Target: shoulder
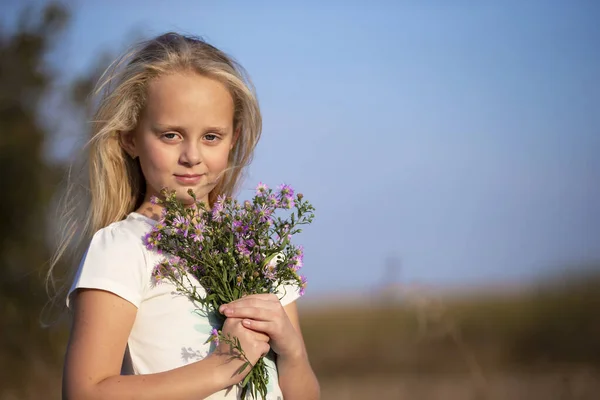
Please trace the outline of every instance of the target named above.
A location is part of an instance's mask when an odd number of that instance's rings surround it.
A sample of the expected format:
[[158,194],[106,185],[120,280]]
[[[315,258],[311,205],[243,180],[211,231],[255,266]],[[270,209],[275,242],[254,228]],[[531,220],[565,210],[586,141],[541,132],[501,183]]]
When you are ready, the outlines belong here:
[[144,237],[151,229],[151,225],[144,221],[130,215],[125,219],[111,224],[97,231],[92,237],[88,247],[87,256],[96,255],[103,257],[119,257],[136,256],[146,258],[146,250],[144,244]]
[[150,279],[152,260],[144,246],[143,237],[153,227],[147,222],[128,217],[124,220],[113,223],[99,230],[94,234],[80,263],[72,286],[67,297],[67,306],[69,302],[69,296],[75,290],[81,288],[89,288],[105,290],[114,293],[138,306],[142,300],[145,289]]

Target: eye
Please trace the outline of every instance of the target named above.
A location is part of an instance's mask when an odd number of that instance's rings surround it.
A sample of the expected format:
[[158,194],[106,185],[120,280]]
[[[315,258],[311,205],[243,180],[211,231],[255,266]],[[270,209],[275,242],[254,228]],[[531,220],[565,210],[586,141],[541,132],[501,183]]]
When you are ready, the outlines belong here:
[[173,132],[167,132],[162,135],[162,138],[166,139],[168,141],[172,141],[177,139],[179,135],[177,133]]
[[219,137],[217,135],[208,133],[204,136],[205,140],[210,141],[208,142],[213,142],[219,139]]

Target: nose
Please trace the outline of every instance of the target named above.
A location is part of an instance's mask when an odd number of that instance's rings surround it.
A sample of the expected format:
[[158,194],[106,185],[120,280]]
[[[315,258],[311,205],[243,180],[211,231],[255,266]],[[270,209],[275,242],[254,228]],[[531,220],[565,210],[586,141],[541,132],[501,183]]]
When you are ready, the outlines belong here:
[[180,162],[184,165],[189,166],[193,166],[198,164],[202,162],[202,157],[201,153],[200,146],[190,141],[183,146],[183,148],[180,157]]

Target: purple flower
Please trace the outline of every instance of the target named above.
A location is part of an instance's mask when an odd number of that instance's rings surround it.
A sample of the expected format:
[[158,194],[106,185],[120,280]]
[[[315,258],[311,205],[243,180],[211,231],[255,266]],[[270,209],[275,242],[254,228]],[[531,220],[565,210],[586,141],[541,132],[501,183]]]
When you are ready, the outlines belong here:
[[156,284],[160,284],[168,275],[166,266],[164,262],[159,264],[153,269],[152,274],[152,279],[155,285]]
[[183,237],[187,237],[188,235],[189,228],[190,224],[190,221],[186,218],[182,216],[177,216],[173,221],[173,226],[176,228],[175,231],[178,235],[182,235]]
[[279,206],[279,201],[276,195],[274,194],[270,194],[267,199],[267,205],[273,208],[275,208]]
[[219,346],[219,334],[216,328],[214,328],[211,330],[211,334],[212,340],[215,344],[217,346]]
[[298,247],[295,252],[295,254],[290,260],[290,264],[289,262],[288,267],[292,268],[294,271],[298,271],[303,265],[303,259],[304,255],[303,252],[303,246],[298,246]]
[[204,272],[204,268],[202,266],[196,265],[192,265],[190,268],[191,271],[197,274],[203,274]]
[[224,214],[222,209],[218,208],[213,208],[212,213],[212,218],[214,221],[221,222]]
[[182,216],[178,216],[174,219],[173,224],[173,225],[181,230],[182,230],[189,226],[190,223],[189,220],[188,220]]
[[154,230],[144,235],[143,242],[148,250],[154,250],[158,246],[162,236],[160,232]]
[[211,213],[213,220],[220,222],[221,221],[224,214],[224,206],[226,202],[226,196],[224,195],[218,195],[217,199],[212,208]]
[[302,296],[305,294],[305,290],[307,285],[307,280],[305,276],[300,276],[301,280],[301,284],[300,288],[299,295]]
[[277,267],[276,269],[276,264],[272,263],[270,263],[265,267],[265,271],[264,275],[268,280],[275,281],[276,277],[276,273]]
[[290,209],[294,207],[295,205],[293,198],[287,197],[283,197],[280,202],[280,206],[281,208]]
[[250,256],[251,252],[249,250],[242,241],[241,241],[236,244],[236,249],[241,256],[246,257]]
[[278,187],[279,191],[280,198],[293,198],[294,192],[293,188],[290,186],[286,184],[283,184]]
[[181,258],[178,256],[170,256],[164,264],[170,275],[176,277],[181,277],[182,273],[186,273],[190,270],[186,259]]
[[235,233],[239,236],[241,236],[248,232],[248,226],[244,224],[244,222],[240,220],[235,220],[233,223],[233,229]]
[[294,256],[290,261],[291,262],[287,265],[295,271],[297,271],[302,268],[303,264],[303,262],[302,257],[298,256]]
[[158,197],[156,196],[151,196],[150,200],[151,204],[157,205],[160,204],[160,201]]
[[273,210],[268,207],[266,206],[268,205],[262,204],[256,211],[258,218],[259,216],[259,221],[262,223],[266,222],[269,220]]
[[268,189],[267,185],[261,182],[260,181],[256,188],[256,195],[259,196],[264,196],[266,193]]
[[194,225],[193,231],[191,236],[195,243],[196,242],[200,242],[204,239],[203,232],[204,227],[202,223],[201,223]]
[[217,198],[216,203],[218,203],[222,206],[226,203],[227,199],[227,196],[224,194],[220,194],[222,195],[218,195]]

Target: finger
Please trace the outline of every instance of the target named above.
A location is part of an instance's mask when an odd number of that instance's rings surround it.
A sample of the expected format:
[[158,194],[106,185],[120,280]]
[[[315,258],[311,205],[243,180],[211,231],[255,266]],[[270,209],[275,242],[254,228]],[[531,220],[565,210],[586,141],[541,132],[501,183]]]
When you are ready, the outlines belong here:
[[270,350],[270,346],[269,344],[265,344],[263,347],[261,352],[262,356],[266,356],[269,352]]
[[267,321],[261,321],[248,319],[244,319],[242,322],[243,326],[249,329],[258,333],[259,332],[269,335],[273,334],[274,327],[272,323]]
[[234,308],[246,308],[250,307],[270,309],[273,310],[280,306],[280,303],[276,303],[271,301],[266,300],[257,298],[243,298],[227,304],[225,304],[219,307],[219,311],[222,313],[227,309]]
[[271,293],[268,293],[264,294],[257,294],[247,295],[239,299],[233,301],[227,304],[232,304],[250,299],[256,299],[271,302],[279,302],[279,298],[275,294]]
[[273,293],[265,293],[261,294],[256,294],[246,295],[241,298],[255,298],[267,300],[271,301],[275,299],[278,299],[276,295]]
[[220,307],[230,307],[242,305],[246,307],[251,306],[268,306],[271,302],[263,298],[249,297],[245,297],[240,299],[239,299],[229,303],[223,305]]
[[246,318],[265,321],[274,319],[274,313],[267,309],[256,307],[232,307],[224,309],[224,313],[226,317],[242,318]]
[[268,344],[271,338],[265,333],[261,331],[250,329],[250,327],[243,326],[252,334],[254,340],[264,342]]

